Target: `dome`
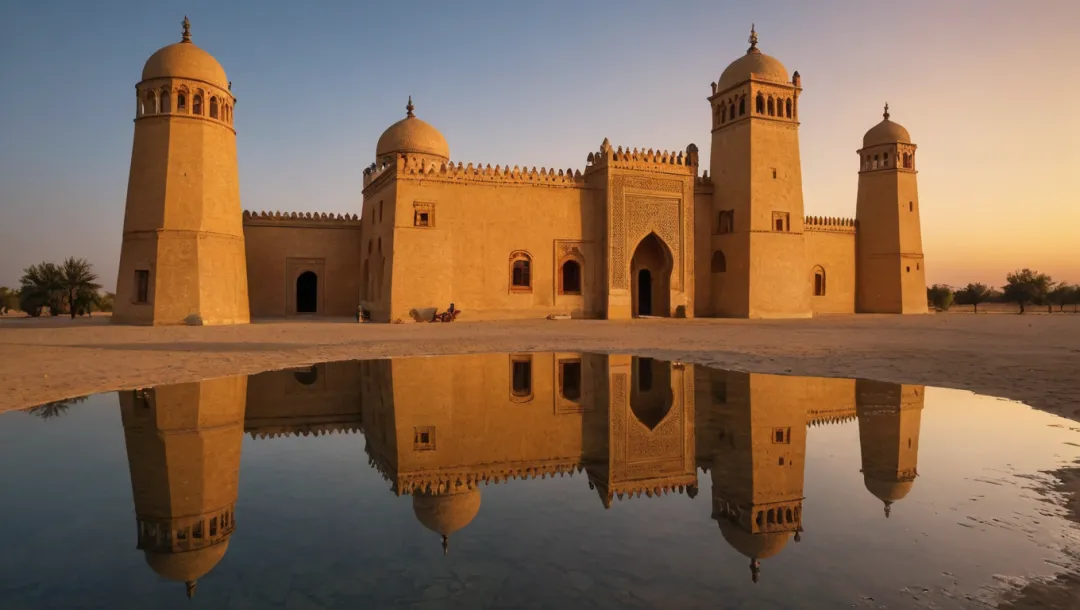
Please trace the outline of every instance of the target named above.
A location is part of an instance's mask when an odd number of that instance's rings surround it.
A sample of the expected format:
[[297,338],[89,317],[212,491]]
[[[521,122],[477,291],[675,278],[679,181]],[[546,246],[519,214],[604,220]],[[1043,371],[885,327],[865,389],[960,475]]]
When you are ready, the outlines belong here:
[[161,577],[178,582],[194,582],[209,572],[220,562],[228,547],[228,540],[195,550],[175,553],[161,553],[145,551],[145,559],[149,566]]
[[718,82],[716,91],[719,93],[744,82],[753,77],[765,80],[782,83],[789,83],[791,79],[784,65],[777,59],[761,52],[757,47],[757,36],[755,31],[752,27],[750,39],[751,45],[746,54],[732,62],[723,72]]
[[181,42],[169,45],[158,50],[146,61],[142,73],[142,80],[173,77],[202,80],[228,90],[228,80],[224,70],[214,57],[191,42],[190,37],[190,24],[185,16],[183,37]]
[[889,119],[888,104],[886,104],[883,116],[884,120],[879,123],[866,132],[863,139],[863,148],[878,145],[895,143],[899,142],[904,143],[911,143],[911,139],[909,133],[904,127],[897,123],[893,122]]
[[415,117],[413,113],[414,108],[410,96],[407,108],[407,116],[389,127],[380,137],[377,144],[376,157],[381,158],[387,155],[404,153],[423,154],[438,157],[444,160],[449,160],[449,148],[446,140],[438,130],[429,124]]
[[876,497],[886,503],[891,503],[902,499],[906,497],[913,487],[914,481],[895,481],[880,480],[864,476],[864,484],[867,490]]
[[751,559],[766,559],[777,555],[786,545],[793,533],[792,531],[785,531],[755,534],[748,532],[726,519],[719,519],[718,522],[723,538],[738,552]]
[[467,526],[476,516],[480,507],[481,495],[479,489],[474,489],[435,495],[431,494],[413,494],[413,508],[415,516],[424,527],[443,536],[447,536]]

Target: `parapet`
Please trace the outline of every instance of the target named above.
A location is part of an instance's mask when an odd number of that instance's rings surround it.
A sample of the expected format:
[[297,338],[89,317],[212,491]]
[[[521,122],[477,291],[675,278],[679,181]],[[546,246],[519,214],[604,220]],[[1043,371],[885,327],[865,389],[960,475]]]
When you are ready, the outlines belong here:
[[492,183],[503,184],[531,184],[551,186],[585,187],[585,180],[580,170],[547,168],[532,168],[503,166],[478,163],[438,163],[420,158],[401,155],[398,160],[396,170],[398,178],[417,177],[452,182]]
[[826,217],[814,216],[806,216],[804,219],[804,231],[832,232],[837,233],[848,233],[855,234],[857,226],[856,220],[852,218]]
[[668,173],[696,173],[699,160],[697,147],[693,143],[688,146],[685,152],[681,151],[677,152],[657,149],[642,149],[626,147],[625,151],[622,145],[614,149],[606,137],[599,150],[588,154],[587,161],[587,170],[604,166],[621,167],[636,169],[643,169]]
[[353,226],[357,227],[361,226],[361,220],[357,214],[331,214],[315,212],[282,212],[276,211],[272,212],[262,211],[257,212],[245,210],[243,214],[243,225],[289,225],[302,224],[306,225],[321,224],[344,227]]
[[695,193],[712,193],[714,188],[712,180],[707,169],[701,175],[695,178],[695,187],[694,189]]

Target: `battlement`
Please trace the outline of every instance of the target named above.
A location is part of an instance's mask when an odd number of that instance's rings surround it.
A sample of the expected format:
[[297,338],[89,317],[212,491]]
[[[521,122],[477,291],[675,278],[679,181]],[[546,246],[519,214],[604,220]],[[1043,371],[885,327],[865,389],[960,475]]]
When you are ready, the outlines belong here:
[[694,187],[695,193],[712,193],[714,186],[707,169],[701,175],[696,177]]
[[588,154],[587,161],[587,169],[609,166],[660,171],[668,173],[696,173],[699,160],[697,146],[691,143],[685,151],[673,151],[638,148],[622,147],[613,148],[606,137],[599,150]]
[[444,162],[440,163],[406,155],[399,155],[396,165],[385,164],[380,166],[374,164],[365,170],[364,188],[392,170],[400,178],[419,178],[452,182],[490,183],[505,184],[528,184],[569,187],[585,187],[585,180],[581,171],[570,169],[513,167],[478,163]]
[[243,225],[256,224],[260,225],[279,224],[292,224],[301,222],[305,224],[323,223],[335,225],[360,226],[361,222],[359,216],[355,214],[331,214],[315,212],[280,212],[254,211],[244,210],[243,215]]
[[855,233],[857,228],[856,220],[851,218],[828,217],[812,216],[806,216],[804,219],[804,231],[811,231],[829,232],[844,233]]

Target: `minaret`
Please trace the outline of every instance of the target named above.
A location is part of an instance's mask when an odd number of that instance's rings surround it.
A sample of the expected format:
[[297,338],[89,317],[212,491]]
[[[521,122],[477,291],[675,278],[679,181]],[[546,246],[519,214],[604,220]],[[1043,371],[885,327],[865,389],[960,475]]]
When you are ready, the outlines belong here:
[[231,85],[218,61],[191,42],[190,23],[184,18],[182,41],[160,49],[148,59],[136,88],[137,100],[134,135],[113,321],[119,323],[166,325],[218,325],[250,322],[245,252],[240,201]]
[[866,313],[924,314],[928,312],[926,293],[925,265],[923,257],[915,159],[916,148],[904,127],[890,120],[889,107],[886,103],[883,115],[884,119],[865,134],[862,147],[858,152],[860,160],[857,206],[856,269],[856,311]]
[[759,318],[811,317],[808,271],[804,264],[803,203],[798,127],[798,100],[802,90],[799,73],[789,75],[781,62],[758,49],[758,36],[752,26],[747,54],[731,63],[712,87],[712,143],[710,169],[714,190],[711,218],[707,220],[712,234],[710,260],[697,262],[711,269],[709,298],[713,315]]
[[904,385],[864,380],[856,380],[856,408],[858,419],[863,479],[867,490],[883,503],[885,518],[889,517],[893,503],[906,497],[912,488],[917,474],[919,438],[925,395],[925,386]]
[[137,524],[137,546],[152,569],[163,578],[184,583],[189,597],[194,594],[197,581],[213,569],[225,554],[234,527],[246,398],[247,376],[237,376],[199,382],[161,386],[151,389],[119,392],[120,404]]
[[761,572],[761,560],[777,555],[791,538],[798,542],[801,538],[807,423],[805,378],[715,371],[712,383],[714,397],[715,423],[712,474],[712,518],[717,520],[723,538],[739,552],[749,559],[752,581],[758,582]]

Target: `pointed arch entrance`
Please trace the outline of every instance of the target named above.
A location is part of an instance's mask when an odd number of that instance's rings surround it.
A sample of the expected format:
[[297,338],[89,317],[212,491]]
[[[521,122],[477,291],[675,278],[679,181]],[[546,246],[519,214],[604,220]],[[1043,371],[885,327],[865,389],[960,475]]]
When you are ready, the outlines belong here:
[[318,278],[317,274],[311,271],[305,271],[299,275],[296,281],[296,313],[317,313],[318,307]]
[[658,316],[667,317],[671,316],[670,299],[670,283],[673,261],[670,249],[655,233],[650,233],[636,246],[631,262],[632,316]]

